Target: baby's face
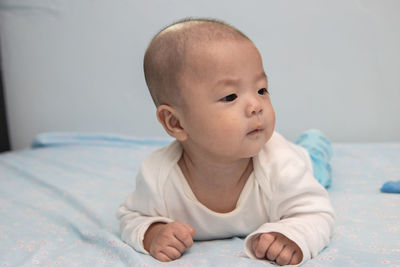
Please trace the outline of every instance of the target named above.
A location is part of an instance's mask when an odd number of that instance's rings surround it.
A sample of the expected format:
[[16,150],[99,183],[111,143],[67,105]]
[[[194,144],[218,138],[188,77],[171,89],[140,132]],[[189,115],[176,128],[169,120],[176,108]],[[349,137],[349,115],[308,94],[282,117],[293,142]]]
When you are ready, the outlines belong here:
[[189,52],[189,55],[186,60],[185,70],[181,80],[182,96],[185,104],[181,111],[183,115],[182,125],[188,135],[188,139],[184,142],[185,148],[199,150],[207,155],[220,159],[233,159],[248,158],[256,155],[273,134],[275,123],[275,116],[268,92],[268,84],[262,63],[261,57],[255,46],[249,41],[243,40],[239,41],[221,41],[208,44]]

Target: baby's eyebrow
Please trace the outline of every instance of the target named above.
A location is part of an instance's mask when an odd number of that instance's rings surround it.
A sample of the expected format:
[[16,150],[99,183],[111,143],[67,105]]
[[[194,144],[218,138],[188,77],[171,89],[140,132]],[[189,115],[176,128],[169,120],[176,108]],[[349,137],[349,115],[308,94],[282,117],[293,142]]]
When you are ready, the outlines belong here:
[[256,81],[257,80],[266,79],[268,80],[268,78],[265,72],[266,71],[263,71],[259,73],[255,76]]
[[220,79],[215,83],[215,87],[222,85],[226,85],[227,86],[232,85],[236,85],[238,84],[240,79],[239,78],[231,77],[225,77]]
[[[234,77],[224,77],[220,79],[215,83],[215,88],[221,86],[235,86],[239,84],[240,82],[240,78]],[[267,76],[264,70],[261,72],[256,74],[255,77],[255,81],[266,79],[268,80]]]

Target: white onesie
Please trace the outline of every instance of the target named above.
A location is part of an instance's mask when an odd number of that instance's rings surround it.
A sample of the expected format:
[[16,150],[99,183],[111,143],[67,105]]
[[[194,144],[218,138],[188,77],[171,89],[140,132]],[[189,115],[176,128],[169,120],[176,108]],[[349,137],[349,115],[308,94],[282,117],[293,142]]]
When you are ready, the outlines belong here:
[[313,176],[312,166],[308,153],[301,147],[287,141],[276,131],[257,156],[253,157],[253,170],[242,191],[235,209],[228,213],[219,213],[212,211],[199,202],[195,196],[178,166],[178,162],[182,154],[182,147],[176,140],[168,146],[153,152],[142,164],[136,179],[136,189],[119,208],[118,216],[121,221],[121,231],[122,239],[136,250],[143,253],[148,253],[143,246],[144,235],[151,223],[179,221],[187,223],[195,229],[195,240],[208,240],[240,236],[245,237],[245,251],[249,257],[255,258],[251,245],[253,240],[259,233],[274,232],[279,232],[295,242],[301,249],[303,253],[303,262],[317,255],[319,251],[328,244],[333,229],[334,213],[327,192],[317,181]]

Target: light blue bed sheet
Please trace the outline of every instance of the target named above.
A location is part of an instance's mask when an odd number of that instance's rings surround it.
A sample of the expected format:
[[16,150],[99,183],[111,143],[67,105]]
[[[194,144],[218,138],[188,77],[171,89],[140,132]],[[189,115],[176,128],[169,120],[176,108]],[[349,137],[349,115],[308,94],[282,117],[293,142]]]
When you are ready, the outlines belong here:
[[[198,242],[178,260],[163,265],[149,256],[137,253],[120,240],[118,221],[114,215],[118,206],[134,188],[134,180],[141,161],[154,150],[168,143],[171,139],[139,139],[122,136],[97,134],[93,135],[55,133],[41,135],[34,142],[35,148],[0,154],[0,266],[187,266],[274,266],[264,261],[252,260],[246,257],[243,250],[243,240],[239,238],[214,241]],[[400,194],[382,194],[379,190],[384,181],[400,179],[400,143],[386,144],[333,144],[334,154],[332,161],[333,181],[329,193],[337,213],[336,229],[329,246],[316,257],[302,265],[307,267],[328,266],[400,266]]]

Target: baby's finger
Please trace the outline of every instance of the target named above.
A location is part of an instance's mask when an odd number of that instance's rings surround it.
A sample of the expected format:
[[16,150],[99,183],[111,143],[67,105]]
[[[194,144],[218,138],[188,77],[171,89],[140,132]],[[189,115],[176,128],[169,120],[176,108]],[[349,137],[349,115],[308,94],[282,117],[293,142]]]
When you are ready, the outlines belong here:
[[282,250],[278,256],[275,261],[280,265],[288,265],[291,261],[292,257],[294,253],[293,249],[289,246],[285,246]]
[[182,223],[182,224],[186,229],[188,231],[192,238],[195,236],[195,229],[189,225],[185,223]]
[[193,244],[193,238],[191,234],[187,231],[184,231],[180,232],[174,234],[176,235],[174,235],[177,240],[183,244],[184,248],[190,248]]
[[258,238],[253,241],[253,250],[256,257],[260,259],[266,258],[266,253],[271,244],[274,242],[275,238],[273,235],[269,234],[261,234]]
[[293,255],[291,260],[290,265],[295,265],[300,263],[303,257],[302,253],[298,251],[295,251]]
[[153,256],[153,257],[162,262],[169,262],[173,260],[167,255],[164,252],[160,251],[151,255]]
[[177,249],[181,254],[185,251],[187,247],[177,236],[177,235],[174,234],[174,239],[176,239],[172,242],[171,242],[169,246],[171,246]]
[[277,239],[270,245],[266,254],[268,260],[275,261],[283,249],[284,248],[284,244]]
[[168,246],[161,250],[162,254],[163,253],[171,260],[175,260],[179,258],[180,257],[182,253],[175,248],[176,247],[171,246]]
[[190,248],[193,244],[193,239],[195,232],[195,231],[191,226],[187,224],[182,222],[178,222],[177,224],[176,222],[176,227],[174,233],[174,237],[180,241],[184,244],[185,248]]

